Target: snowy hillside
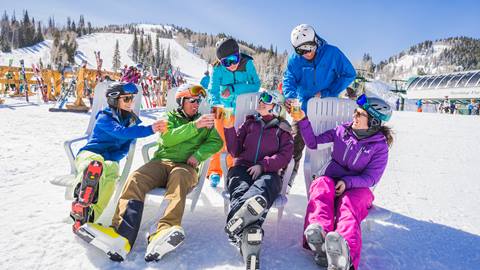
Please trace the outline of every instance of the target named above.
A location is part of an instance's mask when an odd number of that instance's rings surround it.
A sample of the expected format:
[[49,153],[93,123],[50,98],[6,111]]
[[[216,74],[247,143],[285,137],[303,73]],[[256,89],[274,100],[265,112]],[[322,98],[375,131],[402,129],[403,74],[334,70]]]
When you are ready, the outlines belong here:
[[[115,45],[118,39],[122,66],[134,64],[130,56],[131,55],[129,51],[133,40],[133,34],[107,33],[95,33],[77,38],[78,46],[75,58],[76,64],[81,64],[82,60],[87,60],[89,68],[96,69],[96,63],[94,51],[100,51],[104,64],[103,69],[112,70],[112,63]],[[184,48],[173,39],[169,39],[159,38],[160,46],[166,49],[170,46],[172,64],[174,68],[178,67],[180,71],[195,81],[200,80],[207,67],[207,63]],[[31,47],[13,50],[11,53],[0,53],[0,65],[8,65],[9,59],[13,59],[13,66],[19,66],[19,60],[24,58],[26,67],[31,67],[32,63],[38,63],[40,58],[44,64],[50,63],[50,52],[52,44],[52,40],[47,40]],[[152,34],[155,38],[153,30],[159,28],[170,30],[169,26],[139,25],[144,30],[146,34]]]
[[428,40],[413,46],[386,60],[380,62],[376,67],[376,74],[378,78],[388,82],[391,79],[404,79],[421,74],[437,74],[448,73],[456,71],[474,70],[479,68],[480,58],[480,39],[464,37],[454,37],[452,38],[441,39],[433,41]]
[[[0,221],[0,269],[7,269],[244,269],[242,261],[235,248],[228,244],[223,229],[225,218],[220,188],[215,189],[205,186],[195,213],[186,211],[183,225],[186,232],[185,244],[158,263],[146,264],[143,259],[146,243],[142,232],[126,261],[120,264],[111,262],[100,252],[90,247],[72,234],[68,214],[70,204],[63,199],[63,188],[51,185],[48,181],[57,175],[68,173],[69,166],[63,148],[63,141],[82,134],[88,121],[89,114],[48,113],[48,105],[25,104],[23,100],[7,98],[6,104],[0,106],[0,180],[0,191],[2,202],[2,217]],[[480,185],[478,180],[480,159],[480,129],[476,128],[480,119],[476,117],[403,112],[395,112],[390,123],[396,132],[395,141],[384,177],[375,191],[375,204],[392,212],[392,219],[374,223],[371,231],[363,229],[363,249],[360,270],[463,269],[478,269],[480,263]],[[319,269],[300,245],[306,202],[304,182],[299,173],[285,209],[285,213],[277,232],[275,214],[270,214],[265,225],[265,238],[262,254],[262,269]],[[156,138],[152,137],[138,141],[133,170],[142,165],[140,150],[142,145]],[[152,113],[140,115],[145,122],[151,122],[156,115]]]
[[439,42],[440,43],[434,43],[431,49],[412,53],[407,53],[395,58],[391,63],[389,63],[382,67],[380,78],[394,77],[400,79],[408,79],[409,77],[417,75],[420,70],[428,74],[448,73],[460,67],[456,67],[449,65],[439,65],[437,58],[446,50],[451,48],[451,45]]

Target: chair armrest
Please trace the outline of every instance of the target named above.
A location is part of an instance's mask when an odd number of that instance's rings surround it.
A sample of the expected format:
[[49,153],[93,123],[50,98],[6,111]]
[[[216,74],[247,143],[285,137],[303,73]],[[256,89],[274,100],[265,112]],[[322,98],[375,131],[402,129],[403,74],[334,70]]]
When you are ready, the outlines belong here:
[[145,144],[142,148],[142,155],[144,162],[145,163],[149,162],[151,158],[149,155],[149,150],[153,147],[157,145],[157,142],[150,142],[152,143]]
[[68,140],[64,142],[64,148],[66,152],[71,168],[71,174],[75,174],[74,175],[77,173],[75,165],[75,156],[72,149],[72,144],[79,141],[86,140],[87,140],[89,136],[87,135],[83,135],[83,136],[72,139],[73,140]]

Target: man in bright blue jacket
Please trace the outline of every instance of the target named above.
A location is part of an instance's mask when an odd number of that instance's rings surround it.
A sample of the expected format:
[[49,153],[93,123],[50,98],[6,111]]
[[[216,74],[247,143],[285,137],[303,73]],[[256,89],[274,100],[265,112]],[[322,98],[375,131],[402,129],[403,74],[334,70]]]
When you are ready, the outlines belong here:
[[[295,50],[295,54],[290,57],[284,74],[283,83],[283,89],[286,100],[287,109],[289,109],[292,99],[299,99],[302,105],[302,110],[306,113],[309,99],[313,97],[336,97],[355,79],[356,73],[354,68],[347,58],[337,47],[330,45],[316,34],[314,29],[310,25],[302,24],[293,29],[291,35],[291,42]],[[299,164],[305,144],[299,131],[298,125],[295,121],[292,126],[295,147],[294,152],[295,168],[289,183],[290,187],[291,186],[298,170]]]

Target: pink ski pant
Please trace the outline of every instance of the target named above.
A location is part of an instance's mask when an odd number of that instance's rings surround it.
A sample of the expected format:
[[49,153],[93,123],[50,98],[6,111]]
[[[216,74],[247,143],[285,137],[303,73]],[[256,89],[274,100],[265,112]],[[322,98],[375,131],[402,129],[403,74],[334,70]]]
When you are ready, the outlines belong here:
[[[374,197],[369,188],[354,188],[346,190],[340,197],[335,198],[335,181],[331,178],[326,176],[322,176],[315,179],[310,186],[310,196],[307,207],[305,219],[304,230],[309,224],[316,223],[320,224],[326,233],[335,231],[342,235],[347,242],[350,250],[351,261],[356,270],[358,268],[360,258],[362,242],[360,223],[368,216],[368,210],[372,205]],[[304,247],[308,248],[305,242],[304,237]]]

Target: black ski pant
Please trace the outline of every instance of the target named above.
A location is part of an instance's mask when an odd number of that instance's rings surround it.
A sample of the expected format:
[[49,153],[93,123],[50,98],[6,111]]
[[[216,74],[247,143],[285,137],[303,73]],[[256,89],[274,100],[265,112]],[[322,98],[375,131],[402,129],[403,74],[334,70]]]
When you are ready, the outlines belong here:
[[[247,171],[248,167],[244,166],[235,166],[230,168],[227,175],[228,181],[228,191],[230,195],[230,210],[227,217],[227,223],[242,206],[247,199],[257,195],[261,195],[267,200],[267,209],[271,207],[281,191],[282,187],[282,178],[276,173],[263,173],[254,181]],[[267,213],[267,210],[259,221],[258,225],[262,225]]]
[[293,155],[294,163],[294,167],[291,179],[289,179],[289,186],[292,187],[294,179],[298,171],[298,170],[302,156],[303,151],[305,147],[305,144],[303,138],[301,134],[300,128],[297,121],[293,121],[292,126],[292,134],[294,142],[294,150]]

